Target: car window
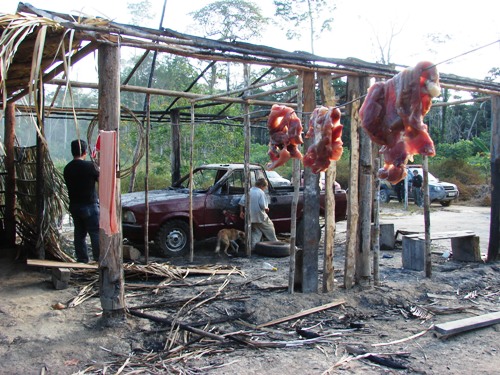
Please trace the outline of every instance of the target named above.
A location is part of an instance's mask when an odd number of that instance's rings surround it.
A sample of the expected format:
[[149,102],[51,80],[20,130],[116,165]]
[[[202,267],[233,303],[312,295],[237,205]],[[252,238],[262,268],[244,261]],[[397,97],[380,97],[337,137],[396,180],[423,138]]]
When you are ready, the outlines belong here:
[[201,169],[193,172],[193,190],[204,191],[208,189],[215,184],[216,179],[218,170],[213,169]]

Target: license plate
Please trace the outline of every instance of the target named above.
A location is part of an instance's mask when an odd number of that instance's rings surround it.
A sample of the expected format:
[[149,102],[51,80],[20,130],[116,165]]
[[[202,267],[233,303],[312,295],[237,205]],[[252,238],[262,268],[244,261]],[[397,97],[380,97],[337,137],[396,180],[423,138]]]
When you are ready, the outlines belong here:
[[452,192],[453,193],[448,193],[447,196],[452,197],[456,196],[456,193]]

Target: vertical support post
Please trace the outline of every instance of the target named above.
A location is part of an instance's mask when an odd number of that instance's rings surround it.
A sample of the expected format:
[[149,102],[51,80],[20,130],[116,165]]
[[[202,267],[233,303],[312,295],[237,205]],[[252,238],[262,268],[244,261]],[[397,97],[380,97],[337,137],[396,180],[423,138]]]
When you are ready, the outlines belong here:
[[[359,192],[360,196],[359,200],[360,218],[360,229],[359,233],[361,242],[357,250],[356,263],[356,280],[361,284],[366,284],[370,282],[371,278],[371,247],[372,243],[371,239],[372,205],[373,178],[372,157],[372,143],[367,133],[361,130],[359,134],[360,145],[359,168]],[[366,92],[367,86],[362,87],[366,80],[360,79],[360,92]]]
[[15,208],[16,204],[15,188],[16,182],[15,174],[14,153],[15,131],[15,103],[8,103],[5,110],[5,127],[4,131],[5,153],[5,167],[6,171],[5,188],[5,207],[4,224],[6,245],[10,247],[15,247],[16,231]]
[[422,156],[423,166],[423,183],[422,187],[424,194],[423,204],[424,206],[424,222],[425,244],[425,276],[430,278],[432,274],[431,245],[430,232],[430,203],[429,188],[428,165],[428,157],[424,155]]
[[37,232],[36,253],[38,259],[45,259],[45,253],[43,233],[43,225],[44,221],[43,218],[45,209],[44,190],[45,181],[43,172],[45,159],[46,147],[43,139],[44,131],[44,86],[40,78],[38,90],[36,92],[37,128],[38,128],[36,140],[36,222]]
[[487,258],[488,262],[496,261],[500,260],[499,248],[500,246],[500,96],[492,96],[491,101],[492,112],[491,143],[491,180],[492,184],[491,195],[491,208],[490,229],[490,233]]
[[[320,211],[319,198],[319,176],[312,173],[311,168],[305,168],[304,175],[304,184],[303,199],[304,211],[302,219],[303,239],[304,239],[303,250],[302,280],[302,292],[309,293],[318,293],[318,258],[319,230],[319,215]],[[304,113],[308,114],[307,118],[302,119],[306,124],[310,114],[314,109],[316,105],[315,96],[315,74],[312,72],[304,72],[303,91]],[[306,141],[305,148],[311,143]]]
[[194,150],[195,128],[195,103],[193,100],[191,103],[191,124],[190,147],[189,175],[189,215],[190,247],[189,259],[192,263],[194,259],[194,239],[193,216],[193,168]]
[[[144,148],[145,146],[145,175],[144,180],[145,202],[145,219],[144,228],[149,228],[149,215],[150,211],[149,202],[149,151],[150,129],[151,125],[150,120],[150,94],[148,93],[145,98],[146,116],[146,133],[145,131],[146,138]],[[145,264],[147,265],[149,262],[149,230],[146,229],[144,232],[144,242]]]
[[171,134],[172,132],[171,141],[171,153],[170,157],[171,163],[171,181],[172,183],[180,179],[181,176],[180,171],[180,161],[181,157],[180,138],[180,116],[179,111],[180,110],[176,109],[171,111]]
[[[372,235],[373,261],[373,271],[374,285],[379,285],[380,281],[379,265],[380,253],[380,215],[379,208],[380,202],[378,194],[380,187],[380,180],[378,177],[374,177],[375,182],[374,185],[374,193],[372,197],[373,205],[373,220],[374,222]],[[377,173],[380,166],[380,158],[375,158],[373,167],[374,175]]]
[[[248,102],[245,102],[244,107],[245,114],[244,121],[244,137],[245,141],[244,148],[244,178],[245,184],[244,188],[245,194],[245,231],[246,235],[245,240],[246,256],[250,257],[252,253],[251,242],[251,236],[250,205],[250,200],[249,191],[251,187],[251,182],[249,166],[250,160],[250,153],[251,131],[250,123],[249,106]],[[244,72],[245,87],[248,87],[250,83],[250,64],[243,64]],[[245,95],[249,95],[246,91]]]
[[[332,161],[326,172],[325,181],[325,227],[324,250],[323,273],[322,292],[331,292],[334,288],[334,267],[333,263],[334,257],[334,243],[336,227],[335,218],[335,190],[336,166],[336,162]],[[331,83],[331,74],[322,74],[319,75],[320,87],[320,92],[322,101],[325,106],[332,107],[336,105],[335,92]]]
[[[100,298],[103,311],[103,318],[112,324],[111,319],[125,320],[124,276],[123,272],[122,239],[122,232],[109,236],[100,228],[100,244],[99,271]],[[99,106],[98,121],[100,130],[117,131],[117,145],[119,145],[120,99],[120,52],[119,47],[103,44],[98,49],[98,66],[99,80],[98,84],[99,94],[98,102]],[[119,169],[119,162],[116,166],[116,177],[115,198],[117,222],[121,224],[121,191]],[[117,146],[115,159],[119,161],[119,146]]]
[[348,92],[348,102],[352,102],[347,108],[347,112],[351,114],[351,150],[350,173],[348,204],[347,240],[346,249],[344,283],[346,288],[350,289],[354,284],[356,261],[356,252],[359,246],[359,163],[359,151],[360,147],[359,140],[359,135],[361,122],[359,116],[359,109],[361,105],[360,97],[365,94],[368,87],[369,80],[366,76],[361,78],[352,76],[348,76],[347,80]]
[[[295,292],[295,273],[297,272],[301,273],[301,270],[296,272],[297,265],[296,258],[297,254],[296,247],[297,219],[297,213],[299,197],[300,181],[300,172],[301,164],[300,160],[293,158],[292,180],[294,188],[294,191],[292,199],[291,214],[291,229],[290,246],[289,269],[289,281],[288,290],[291,295]],[[301,119],[303,116],[302,110],[303,106],[302,100],[303,86],[303,71],[298,75],[297,100],[297,116]]]

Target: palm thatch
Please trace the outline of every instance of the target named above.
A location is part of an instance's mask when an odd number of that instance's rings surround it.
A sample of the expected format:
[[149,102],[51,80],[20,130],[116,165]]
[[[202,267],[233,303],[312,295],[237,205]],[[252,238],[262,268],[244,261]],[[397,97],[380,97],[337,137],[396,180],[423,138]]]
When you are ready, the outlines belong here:
[[48,153],[44,153],[45,157],[43,161],[43,216],[40,235],[38,229],[36,211],[37,207],[36,188],[36,159],[37,155],[36,147],[17,147],[16,153],[17,196],[16,203],[16,221],[17,231],[24,244],[32,248],[44,247],[46,254],[50,254],[53,258],[64,261],[74,261],[73,256],[64,252],[61,246],[62,238],[59,232],[59,225],[64,213],[67,212],[68,202],[67,191],[64,184],[63,178],[60,173],[54,166]]

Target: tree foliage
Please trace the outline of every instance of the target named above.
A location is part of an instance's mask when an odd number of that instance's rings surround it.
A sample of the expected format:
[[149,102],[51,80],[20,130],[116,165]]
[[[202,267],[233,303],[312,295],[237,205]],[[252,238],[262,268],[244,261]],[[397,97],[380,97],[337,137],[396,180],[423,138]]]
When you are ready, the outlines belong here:
[[275,15],[284,20],[286,24],[286,35],[289,40],[300,38],[306,22],[309,33],[311,53],[314,53],[314,40],[318,39],[321,33],[326,30],[330,31],[333,20],[332,13],[336,7],[330,2],[326,0],[273,0],[275,7]]
[[190,13],[195,21],[196,21],[203,27],[205,36],[222,40],[227,40],[231,41],[238,40],[247,40],[261,37],[262,32],[270,20],[263,16],[260,8],[254,2],[243,0],[217,0],[194,12]]

